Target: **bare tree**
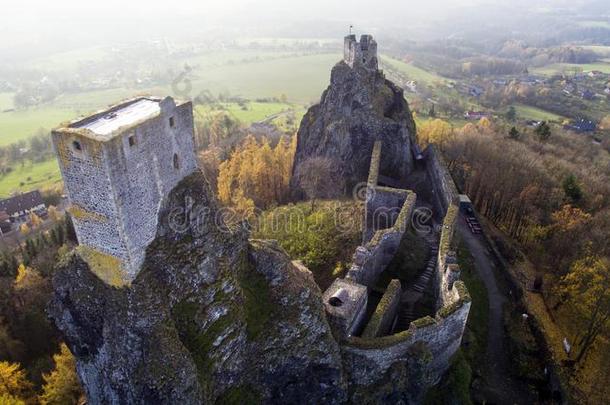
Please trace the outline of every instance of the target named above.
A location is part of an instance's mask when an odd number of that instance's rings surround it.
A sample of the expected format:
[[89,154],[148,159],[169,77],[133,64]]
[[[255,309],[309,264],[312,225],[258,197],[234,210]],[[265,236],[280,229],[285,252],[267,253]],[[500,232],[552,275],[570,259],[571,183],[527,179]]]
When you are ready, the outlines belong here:
[[311,210],[313,211],[316,199],[331,198],[340,195],[343,189],[343,180],[337,170],[338,165],[334,164],[332,159],[325,157],[313,157],[304,161],[298,168],[296,174],[300,185],[309,200],[311,200]]

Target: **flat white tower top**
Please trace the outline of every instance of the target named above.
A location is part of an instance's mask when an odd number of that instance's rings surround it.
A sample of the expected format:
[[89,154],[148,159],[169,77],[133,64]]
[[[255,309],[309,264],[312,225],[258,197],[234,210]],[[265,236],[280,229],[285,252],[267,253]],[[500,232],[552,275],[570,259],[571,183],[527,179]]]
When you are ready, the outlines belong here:
[[154,117],[160,113],[160,108],[159,101],[157,100],[143,98],[133,103],[127,105],[121,108],[100,116],[91,121],[87,121],[76,124],[73,128],[79,128],[88,129],[97,135],[105,136],[109,135],[120,128],[126,126]]

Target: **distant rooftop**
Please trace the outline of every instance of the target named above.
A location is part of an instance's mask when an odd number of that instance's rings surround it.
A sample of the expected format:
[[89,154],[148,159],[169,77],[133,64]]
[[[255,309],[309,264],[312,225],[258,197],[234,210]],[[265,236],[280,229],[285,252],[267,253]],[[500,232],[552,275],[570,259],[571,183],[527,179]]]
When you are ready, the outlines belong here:
[[143,98],[116,108],[111,108],[105,113],[98,114],[95,118],[90,120],[86,119],[73,124],[70,128],[80,128],[90,130],[97,135],[104,136],[109,135],[118,129],[144,120],[155,116],[160,113],[160,109],[159,100]]

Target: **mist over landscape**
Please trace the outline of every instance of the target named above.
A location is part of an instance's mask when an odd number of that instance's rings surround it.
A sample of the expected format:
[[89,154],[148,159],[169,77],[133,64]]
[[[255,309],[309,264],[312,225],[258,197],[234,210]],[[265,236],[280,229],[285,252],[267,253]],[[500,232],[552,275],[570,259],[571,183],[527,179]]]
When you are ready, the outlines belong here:
[[381,0],[375,1],[179,0],[172,2],[137,0],[25,0],[0,3],[0,405],[45,404],[603,404],[610,394],[610,5],[607,0]]

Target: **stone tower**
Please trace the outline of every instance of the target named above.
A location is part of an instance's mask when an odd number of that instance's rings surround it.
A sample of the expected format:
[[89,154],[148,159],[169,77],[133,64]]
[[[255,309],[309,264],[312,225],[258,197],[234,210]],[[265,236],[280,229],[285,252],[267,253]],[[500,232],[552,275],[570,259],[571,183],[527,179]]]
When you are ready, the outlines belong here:
[[377,48],[377,44],[371,35],[362,35],[359,43],[356,39],[355,35],[351,34],[344,38],[344,62],[353,68],[358,67],[363,67],[369,70],[375,71],[378,69]]
[[146,248],[154,238],[157,228],[158,216],[162,201],[183,178],[196,170],[197,166],[194,148],[192,102],[176,104],[170,96],[164,99],[141,97],[122,103],[53,131],[52,138],[67,193],[71,204],[69,210],[72,216],[80,248],[88,253],[82,256],[91,258],[90,267],[100,278],[110,284],[118,286],[128,284],[135,279],[145,256]]

